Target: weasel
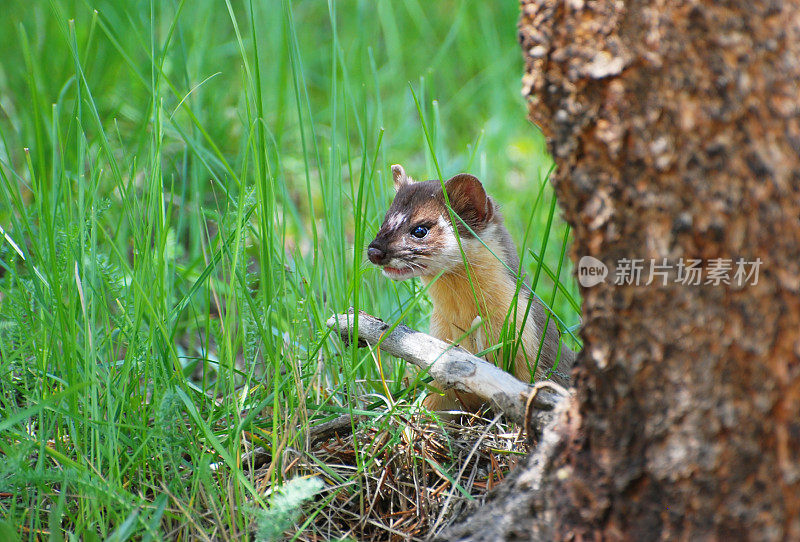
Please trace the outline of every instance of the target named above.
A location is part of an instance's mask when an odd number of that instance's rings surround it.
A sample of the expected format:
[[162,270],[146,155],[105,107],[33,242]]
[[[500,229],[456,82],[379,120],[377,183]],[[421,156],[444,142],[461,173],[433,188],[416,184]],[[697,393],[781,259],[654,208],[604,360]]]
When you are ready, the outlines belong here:
[[[565,386],[575,353],[559,342],[559,334],[555,322],[551,320],[543,336],[547,314],[544,305],[534,296],[527,319],[525,313],[531,292],[518,286],[519,261],[516,248],[496,204],[486,193],[480,181],[470,174],[458,174],[444,183],[451,208],[457,217],[454,231],[440,180],[416,182],[407,175],[401,165],[393,165],[392,170],[396,194],[379,231],[366,250],[369,260],[380,267],[385,277],[398,281],[418,277],[426,285],[433,304],[429,333],[440,339],[458,344],[472,353],[478,353],[506,339],[500,349],[487,354],[488,360],[511,372],[520,379],[529,383],[535,366],[535,379],[549,378]],[[429,394],[423,402],[430,410],[452,410],[460,407],[470,411],[479,409],[483,402],[476,396],[450,390],[443,395]],[[516,354],[509,367],[503,367],[502,362],[512,356],[517,342]],[[512,308],[516,300],[516,323]],[[541,354],[536,365],[536,357],[541,344]]]

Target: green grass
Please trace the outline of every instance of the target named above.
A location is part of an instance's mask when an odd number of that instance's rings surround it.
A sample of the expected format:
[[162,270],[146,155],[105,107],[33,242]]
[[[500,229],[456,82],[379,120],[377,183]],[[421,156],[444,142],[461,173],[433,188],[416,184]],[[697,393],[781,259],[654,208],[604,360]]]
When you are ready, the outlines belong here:
[[[300,2],[259,1],[9,0],[0,23],[0,351],[0,526],[26,539],[237,538],[250,529],[266,497],[240,459],[245,443],[264,446],[275,460],[269,474],[272,483],[282,482],[284,449],[301,446],[308,423],[365,408],[364,393],[400,395],[405,389],[405,363],[383,357],[387,389],[370,354],[330,336],[323,322],[352,305],[393,322],[404,312],[406,324],[425,330],[430,307],[416,282],[390,283],[366,263],[364,253],[392,197],[390,164],[399,162],[418,180],[467,171],[477,175],[499,202],[537,292],[567,325],[577,324],[579,299],[562,247],[569,233],[558,219],[545,178],[551,166],[541,135],[529,122],[519,93],[522,62],[516,39],[517,3],[396,1]],[[415,402],[421,390],[411,389],[405,399]]]

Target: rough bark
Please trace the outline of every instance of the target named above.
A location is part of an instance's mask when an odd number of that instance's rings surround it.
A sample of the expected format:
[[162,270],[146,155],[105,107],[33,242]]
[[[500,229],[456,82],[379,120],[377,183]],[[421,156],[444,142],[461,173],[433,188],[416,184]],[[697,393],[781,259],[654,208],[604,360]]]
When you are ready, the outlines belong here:
[[[446,535],[458,540],[655,539],[709,539],[800,540],[800,4],[795,1],[737,0],[722,2],[673,1],[587,2],[580,0],[524,0],[519,35],[527,66],[523,82],[531,119],[543,129],[558,167],[554,181],[564,216],[574,229],[573,260],[590,254],[613,268],[606,282],[583,290],[583,348],[575,375],[576,392],[542,446],[495,500]],[[614,264],[623,258],[676,262],[696,257],[706,270],[717,259],[762,261],[757,284],[692,286],[683,284],[614,285]]]

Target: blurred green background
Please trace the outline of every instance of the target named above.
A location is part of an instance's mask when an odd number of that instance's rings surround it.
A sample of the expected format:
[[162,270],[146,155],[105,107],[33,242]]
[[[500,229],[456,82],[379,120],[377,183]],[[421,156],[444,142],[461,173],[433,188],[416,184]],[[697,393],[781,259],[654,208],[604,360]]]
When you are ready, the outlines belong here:
[[537,291],[568,327],[579,323],[578,294],[564,250],[569,231],[559,220],[546,177],[551,167],[540,132],[528,122],[519,87],[523,64],[516,38],[517,2],[324,1],[142,0],[5,0],[0,25],[0,346],[0,530],[35,540],[60,529],[77,538],[174,538],[212,532],[233,538],[247,530],[264,499],[239,459],[246,442],[265,447],[276,460],[268,481],[280,483],[282,451],[301,442],[310,421],[375,408],[363,395],[389,393],[411,407],[423,388],[398,360],[383,358],[386,387],[370,353],[332,338],[323,323],[335,312],[354,307],[425,330],[430,307],[416,282],[390,283],[366,263],[364,253],[392,197],[389,164],[400,163],[418,180],[466,172],[476,174],[499,203]]

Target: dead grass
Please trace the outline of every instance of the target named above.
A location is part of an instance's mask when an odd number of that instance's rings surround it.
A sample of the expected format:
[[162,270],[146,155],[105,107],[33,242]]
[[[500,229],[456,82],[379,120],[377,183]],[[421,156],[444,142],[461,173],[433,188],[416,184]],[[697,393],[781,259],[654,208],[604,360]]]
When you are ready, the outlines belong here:
[[284,460],[288,476],[318,476],[326,485],[304,517],[303,521],[294,533],[295,539],[311,541],[345,539],[364,541],[399,541],[428,539],[449,525],[471,503],[481,503],[487,491],[498,484],[527,452],[523,437],[518,429],[499,418],[491,419],[478,415],[466,414],[446,420],[435,418],[429,414],[406,415],[395,411],[393,415],[365,421],[358,426],[355,435],[336,436],[315,444],[309,451],[288,450]]

